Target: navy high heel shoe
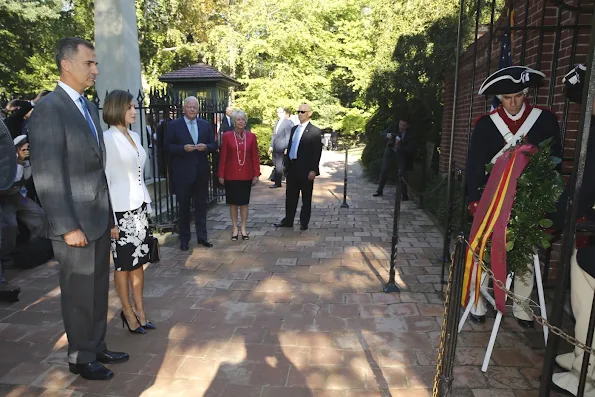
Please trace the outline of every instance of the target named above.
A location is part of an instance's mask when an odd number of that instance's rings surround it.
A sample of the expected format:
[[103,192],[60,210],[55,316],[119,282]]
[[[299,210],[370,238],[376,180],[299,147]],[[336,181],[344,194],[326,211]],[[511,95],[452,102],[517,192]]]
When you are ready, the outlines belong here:
[[123,312],[123,310],[120,315],[120,316],[122,320],[122,326],[126,325],[130,333],[141,334],[145,334],[148,332],[142,327],[144,326],[140,326],[140,321],[139,323],[139,327],[135,329],[131,329],[125,316]]
[[[157,328],[154,324],[149,321],[146,321],[146,324],[142,325],[141,326],[147,330],[156,330]],[[138,317],[136,317],[139,324],[141,324],[141,323]]]

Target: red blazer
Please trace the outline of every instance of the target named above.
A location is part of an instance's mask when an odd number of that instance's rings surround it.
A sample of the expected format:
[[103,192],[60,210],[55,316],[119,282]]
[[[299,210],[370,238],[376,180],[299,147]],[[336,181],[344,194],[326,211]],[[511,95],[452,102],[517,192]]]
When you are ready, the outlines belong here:
[[260,170],[260,162],[259,158],[257,140],[255,135],[249,131],[245,130],[245,138],[246,146],[245,161],[241,167],[240,162],[244,161],[244,145],[239,143],[240,150],[237,149],[236,140],[234,136],[234,131],[225,132],[222,137],[220,152],[220,157],[218,173],[218,177],[228,180],[250,180],[261,175]]

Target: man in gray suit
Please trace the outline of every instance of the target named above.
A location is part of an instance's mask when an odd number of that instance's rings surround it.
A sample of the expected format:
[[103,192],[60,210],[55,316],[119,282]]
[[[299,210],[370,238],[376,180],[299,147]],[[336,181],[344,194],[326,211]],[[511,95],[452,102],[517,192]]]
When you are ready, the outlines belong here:
[[289,119],[289,113],[283,108],[279,107],[277,110],[278,119],[274,126],[273,133],[269,150],[269,154],[273,153],[274,175],[274,183],[270,188],[277,188],[281,187],[282,179],[284,153],[288,146],[291,131],[293,124]]
[[77,38],[65,38],[58,41],[56,51],[56,61],[60,75],[60,80],[53,93],[46,96],[37,104],[29,122],[31,163],[38,196],[49,223],[49,233],[56,258],[60,264],[61,305],[63,320],[69,343],[68,356],[70,372],[91,380],[106,380],[112,378],[114,373],[100,363],[112,364],[128,360],[128,354],[108,351],[105,342],[107,318],[109,279],[110,230],[113,224],[113,216],[104,169],[105,163],[105,147],[97,108],[82,95],[85,89],[94,85],[98,71],[94,47],[90,42]]

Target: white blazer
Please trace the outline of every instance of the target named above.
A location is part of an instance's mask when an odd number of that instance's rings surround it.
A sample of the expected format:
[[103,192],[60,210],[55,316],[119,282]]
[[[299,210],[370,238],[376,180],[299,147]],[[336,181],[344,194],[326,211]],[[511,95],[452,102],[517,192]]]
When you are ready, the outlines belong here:
[[142,206],[143,203],[147,203],[149,212],[151,212],[150,204],[151,200],[149,193],[144,181],[144,167],[147,156],[145,151],[141,143],[139,135],[135,131],[128,130],[128,132],[136,144],[137,149],[135,149],[121,131],[117,128],[113,126],[103,133],[106,152],[106,161],[105,172],[108,184],[113,211],[118,212],[124,212],[137,209]]

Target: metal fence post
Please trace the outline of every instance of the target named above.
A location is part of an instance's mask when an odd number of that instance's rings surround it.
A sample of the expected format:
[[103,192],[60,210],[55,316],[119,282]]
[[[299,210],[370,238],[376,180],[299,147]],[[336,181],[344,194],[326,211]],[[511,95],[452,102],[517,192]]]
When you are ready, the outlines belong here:
[[439,364],[441,369],[438,380],[438,395],[441,397],[450,397],[453,380],[453,373],[456,349],[458,337],[458,324],[460,315],[463,280],[465,266],[464,262],[466,249],[463,236],[461,233],[458,238],[455,247],[453,268],[451,276],[449,278],[450,287],[448,297],[448,307],[443,332],[445,333],[442,353]]
[[401,196],[401,179],[400,175],[397,179],[395,195],[395,199],[393,221],[392,243],[391,250],[390,264],[389,279],[384,288],[384,293],[397,292],[401,292],[395,282],[396,263],[398,242],[399,220],[400,216]]
[[340,208],[349,208],[349,206],[346,201],[347,193],[348,173],[348,147],[346,147],[345,149],[345,153],[344,174],[344,183],[343,202]]
[[[444,279],[445,275],[445,271],[446,265],[448,261],[450,250],[451,241],[452,225],[452,214],[454,205],[455,178],[455,171],[454,165],[449,175],[449,179],[451,182],[448,187],[447,198],[446,216],[445,225],[445,235],[443,245],[442,261],[441,272],[441,276],[440,280],[442,285],[441,290],[443,290],[443,287],[446,282]],[[459,173],[462,171],[458,171]]]

